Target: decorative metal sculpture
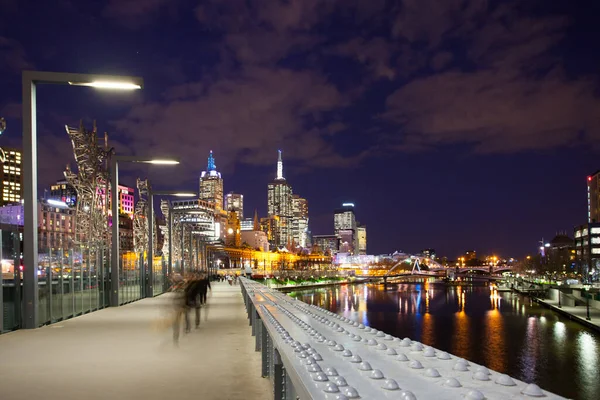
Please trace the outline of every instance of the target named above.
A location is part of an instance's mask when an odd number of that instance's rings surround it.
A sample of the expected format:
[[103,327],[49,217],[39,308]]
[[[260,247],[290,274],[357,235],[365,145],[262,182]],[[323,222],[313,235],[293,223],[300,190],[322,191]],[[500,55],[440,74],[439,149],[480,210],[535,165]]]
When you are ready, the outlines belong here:
[[109,196],[104,196],[107,191],[107,184],[109,177],[107,168],[110,151],[98,145],[97,127],[95,121],[91,131],[85,129],[81,120],[79,128],[65,127],[72,144],[74,157],[77,167],[77,173],[73,172],[68,164],[63,174],[70,185],[74,187],[77,193],[76,222],[76,242],[80,243],[86,243],[90,246],[108,243],[109,235],[106,216],[107,208],[106,202]]
[[148,247],[148,209],[147,198],[149,193],[148,180],[142,180],[138,178],[136,184],[138,191],[139,199],[135,207],[133,224],[134,244],[134,250],[136,254],[143,253]]
[[165,225],[161,225],[161,232],[164,238],[162,249],[162,255],[167,259],[169,255],[169,244],[170,240],[168,223],[169,225],[169,218],[170,206],[168,201],[164,199],[161,199],[160,206],[161,211],[165,219],[166,223]]

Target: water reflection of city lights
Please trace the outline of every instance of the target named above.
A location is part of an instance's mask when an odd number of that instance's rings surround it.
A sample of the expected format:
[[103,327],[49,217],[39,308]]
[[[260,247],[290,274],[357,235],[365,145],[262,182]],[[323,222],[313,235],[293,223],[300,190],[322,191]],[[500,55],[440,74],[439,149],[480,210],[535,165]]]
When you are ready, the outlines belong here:
[[[563,322],[557,321],[554,325],[553,333],[554,337],[559,344],[562,344],[565,338],[566,334],[566,326]],[[540,320],[543,318],[545,319],[545,317],[541,317]]]
[[580,361],[581,374],[588,377],[591,379],[597,379],[598,357],[598,349],[597,351],[598,344],[593,336],[587,332],[581,332],[577,340],[577,344],[581,362]]

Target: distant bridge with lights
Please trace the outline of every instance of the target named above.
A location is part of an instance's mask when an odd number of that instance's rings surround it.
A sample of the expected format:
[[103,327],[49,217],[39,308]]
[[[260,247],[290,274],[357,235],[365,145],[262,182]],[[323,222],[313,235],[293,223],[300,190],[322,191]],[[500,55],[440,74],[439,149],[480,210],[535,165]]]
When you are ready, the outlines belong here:
[[394,263],[391,267],[387,266],[382,266],[372,262],[368,264],[356,265],[353,264],[354,258],[346,258],[339,261],[338,266],[340,270],[353,270],[355,276],[369,278],[382,278],[385,280],[393,278],[412,276],[447,276],[454,274],[476,273],[493,275],[512,271],[514,267],[507,265],[456,266],[444,266],[436,261],[422,255],[400,254],[394,254]]

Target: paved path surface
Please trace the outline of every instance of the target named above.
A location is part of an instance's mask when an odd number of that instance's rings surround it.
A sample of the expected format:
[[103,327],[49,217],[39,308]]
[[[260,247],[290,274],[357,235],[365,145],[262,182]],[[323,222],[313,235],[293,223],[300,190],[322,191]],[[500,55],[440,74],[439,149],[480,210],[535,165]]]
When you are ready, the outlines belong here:
[[0,400],[38,399],[61,400],[177,399],[267,399],[272,397],[272,390],[268,380],[260,377],[260,353],[254,351],[254,344],[239,287],[217,282],[208,298],[209,305],[202,310],[202,320],[200,328],[188,334],[182,334],[178,347],[173,344],[171,327],[159,327],[161,318],[172,305],[168,295],[143,300],[118,308],[109,308],[35,330],[23,330],[0,335]]
[[585,305],[579,306],[568,306],[562,305],[559,309],[558,305],[558,301],[553,300],[549,299],[537,299],[541,302],[545,303],[558,312],[562,312],[570,314],[571,318],[574,320],[578,320],[585,324],[589,324],[591,328],[593,328],[600,331],[600,310],[590,307],[590,318],[589,322],[586,318],[587,316],[587,309]]

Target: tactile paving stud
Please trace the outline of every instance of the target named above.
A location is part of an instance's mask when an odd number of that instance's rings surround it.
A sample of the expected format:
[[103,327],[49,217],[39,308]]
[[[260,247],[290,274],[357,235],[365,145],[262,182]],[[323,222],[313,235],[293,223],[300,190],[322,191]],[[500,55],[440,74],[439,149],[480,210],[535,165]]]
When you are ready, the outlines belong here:
[[395,349],[391,348],[387,348],[386,353],[388,355],[397,355],[397,353]]
[[405,390],[401,392],[400,393],[400,399],[405,400],[417,400],[416,396],[412,392]]
[[402,347],[410,347],[411,345],[411,341],[407,339],[403,339],[400,343],[399,345]]
[[328,378],[326,374],[322,372],[318,372],[311,374],[311,376],[314,381],[325,382],[323,381],[328,381]]
[[383,389],[388,390],[399,390],[400,388],[397,382],[393,379],[386,379],[383,384],[382,387]]
[[368,345],[370,346],[374,346],[378,344],[378,342],[374,339],[369,339],[367,342]]
[[409,363],[410,368],[415,369],[422,369],[423,367],[420,361],[416,360],[414,360]]
[[513,379],[508,376],[509,375],[502,374],[498,376],[498,377],[495,381],[496,384],[499,384],[503,386],[516,386],[516,384]]
[[451,359],[451,356],[446,352],[440,352],[438,355],[438,359],[443,360],[447,360]]
[[468,371],[468,367],[464,360],[460,360],[456,362],[453,368],[453,370],[460,371]]
[[434,368],[428,368],[427,370],[426,368],[425,374],[427,377],[436,378],[440,377],[441,376],[438,370]]
[[360,363],[359,362],[358,369],[365,371],[369,371],[373,369],[372,368],[369,362],[365,361],[364,361]]
[[491,374],[489,370],[485,367],[481,366],[476,368],[476,372],[481,372],[489,375]]
[[430,347],[429,347],[424,350],[423,355],[425,357],[435,357],[436,353],[434,349]]
[[358,355],[355,355],[351,356],[349,361],[352,363],[358,363],[362,362],[362,358]]
[[529,384],[520,392],[523,394],[530,397],[543,397],[545,396],[543,392],[538,385],[534,384]]
[[375,369],[371,371],[369,375],[369,378],[378,380],[379,379],[384,379],[384,375],[379,369]]
[[423,350],[423,345],[420,343],[416,343],[411,346],[411,350],[414,351],[419,352]]
[[387,350],[387,345],[383,344],[384,343],[379,343],[378,345],[377,343],[376,349],[381,350]]
[[344,346],[340,345],[342,344],[339,344],[335,345],[332,349],[335,351],[342,351],[344,350]]
[[449,378],[444,382],[444,386],[446,386],[454,388],[462,387],[462,386],[459,381],[455,378]]
[[401,353],[399,355],[398,353],[397,361],[405,362],[410,360],[409,359],[406,355],[407,354]]
[[476,390],[471,390],[465,395],[465,399],[470,400],[484,400],[485,398],[485,396],[480,391]]
[[324,387],[323,391],[327,393],[337,393],[340,391],[338,387],[335,383],[331,382],[327,382]]
[[348,386],[347,387],[343,387],[341,390],[343,394],[344,395],[348,398],[358,398],[359,396],[359,395],[356,389],[352,387]]
[[347,386],[348,385],[345,379],[346,378],[344,378],[340,376],[334,376],[330,378],[331,380],[332,381],[339,387]]
[[337,371],[334,367],[326,367],[324,371],[327,376],[337,376],[339,375]]
[[490,379],[489,374],[486,373],[482,371],[477,371],[473,376],[474,379],[480,381],[489,381]]
[[346,349],[342,352],[342,356],[345,357],[350,357],[352,356],[352,352],[350,350]]
[[317,373],[315,372],[320,372],[322,371],[321,367],[317,364],[316,363],[314,364],[307,365],[307,370],[310,372]]

